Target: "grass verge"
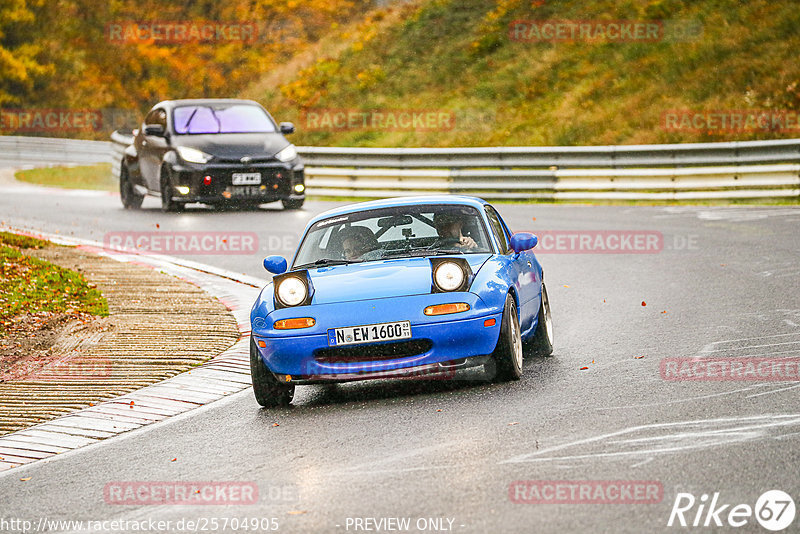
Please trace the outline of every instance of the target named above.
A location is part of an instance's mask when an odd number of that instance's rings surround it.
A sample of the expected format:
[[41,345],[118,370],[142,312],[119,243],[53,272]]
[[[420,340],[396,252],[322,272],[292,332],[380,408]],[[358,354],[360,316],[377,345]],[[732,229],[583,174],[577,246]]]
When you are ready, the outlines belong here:
[[45,247],[48,242],[0,231],[0,276],[3,280],[0,290],[0,338],[6,337],[17,321],[22,317],[43,312],[48,313],[89,313],[93,315],[108,316],[108,305],[101,293],[78,273],[52,264],[24,254],[21,249]]
[[104,163],[95,165],[67,167],[50,167],[22,170],[15,173],[15,178],[20,181],[33,184],[52,187],[109,191],[115,191],[118,187],[118,182],[111,174],[111,164]]

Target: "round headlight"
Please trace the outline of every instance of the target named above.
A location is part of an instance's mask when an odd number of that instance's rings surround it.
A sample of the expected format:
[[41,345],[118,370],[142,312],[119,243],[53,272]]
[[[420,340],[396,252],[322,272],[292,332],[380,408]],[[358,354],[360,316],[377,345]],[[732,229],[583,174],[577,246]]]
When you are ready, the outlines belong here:
[[295,306],[304,301],[307,296],[307,288],[305,283],[298,278],[293,276],[289,276],[281,281],[277,289],[277,296],[282,303],[287,306]]
[[454,262],[442,262],[436,269],[434,273],[434,279],[439,288],[445,291],[452,291],[460,287],[464,283],[465,274],[462,268]]

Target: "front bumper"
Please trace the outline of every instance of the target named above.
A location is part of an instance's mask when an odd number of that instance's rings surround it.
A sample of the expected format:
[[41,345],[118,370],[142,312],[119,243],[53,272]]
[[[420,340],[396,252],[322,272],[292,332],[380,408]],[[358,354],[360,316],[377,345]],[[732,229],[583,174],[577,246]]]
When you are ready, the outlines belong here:
[[[272,163],[241,165],[226,163],[191,164],[175,163],[171,166],[172,174],[172,201],[189,203],[194,202],[206,203],[231,202],[269,202],[282,199],[297,200],[305,198],[304,167],[300,165],[292,166],[290,164]],[[261,173],[260,184],[233,185],[231,176],[235,173]],[[203,182],[208,175],[210,179],[210,185]]]
[[[457,367],[483,364],[472,357],[491,354],[497,343],[503,311],[487,308],[477,295],[465,292],[421,295],[331,304],[305,306],[275,310],[266,318],[254,318],[252,330],[262,362],[283,382],[347,381],[374,378],[390,378],[404,374],[435,375],[437,370],[446,373]],[[411,339],[330,347],[328,341],[328,329],[407,320],[411,322]],[[438,316],[425,316],[422,311],[426,306],[450,302],[468,302],[470,310],[462,313]],[[275,321],[294,317],[313,317],[316,322],[315,327],[299,330],[273,330],[272,325]]]

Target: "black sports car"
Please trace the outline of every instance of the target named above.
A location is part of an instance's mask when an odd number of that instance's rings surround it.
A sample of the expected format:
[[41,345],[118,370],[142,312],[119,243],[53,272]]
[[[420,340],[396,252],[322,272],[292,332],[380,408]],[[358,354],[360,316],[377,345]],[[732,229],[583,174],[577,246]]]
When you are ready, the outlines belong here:
[[267,111],[255,101],[231,99],[166,100],[155,105],[147,115],[139,129],[134,131],[133,144],[127,147],[120,169],[120,194],[123,205],[130,209],[140,208],[145,194],[160,195],[164,211],[179,211],[188,203],[198,202],[218,206],[228,205],[245,207],[281,200],[285,209],[299,209],[305,200],[304,167],[294,146],[283,135],[294,132],[294,124],[285,122],[278,125]]

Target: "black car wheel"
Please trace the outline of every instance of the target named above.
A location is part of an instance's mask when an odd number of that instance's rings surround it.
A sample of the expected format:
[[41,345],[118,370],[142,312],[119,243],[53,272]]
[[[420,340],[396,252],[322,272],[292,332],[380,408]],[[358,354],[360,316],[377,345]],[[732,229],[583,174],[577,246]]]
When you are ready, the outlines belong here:
[[171,171],[167,165],[162,165],[160,173],[160,186],[162,211],[169,212],[173,212],[182,211],[185,205],[172,199],[172,188]]
[[302,207],[304,203],[304,199],[282,199],[282,202],[284,209],[291,210],[296,210]]
[[500,333],[497,345],[492,355],[495,374],[495,381],[502,382],[519,379],[522,374],[522,343],[516,305],[512,294],[507,294],[503,315]]
[[251,376],[255,397],[258,403],[264,407],[271,407],[288,406],[293,399],[295,388],[293,384],[288,384],[279,383],[275,377],[267,368],[263,362],[256,346],[255,341],[251,336],[250,351],[250,358]]
[[120,180],[119,184],[120,188],[120,195],[121,201],[125,209],[139,209],[143,202],[144,196],[136,194],[136,193],[131,182],[128,169],[123,161],[120,168]]
[[552,354],[553,350],[553,328],[549,300],[544,282],[542,284],[542,294],[539,311],[537,328],[530,343],[530,348],[533,353],[543,356],[548,356]]

